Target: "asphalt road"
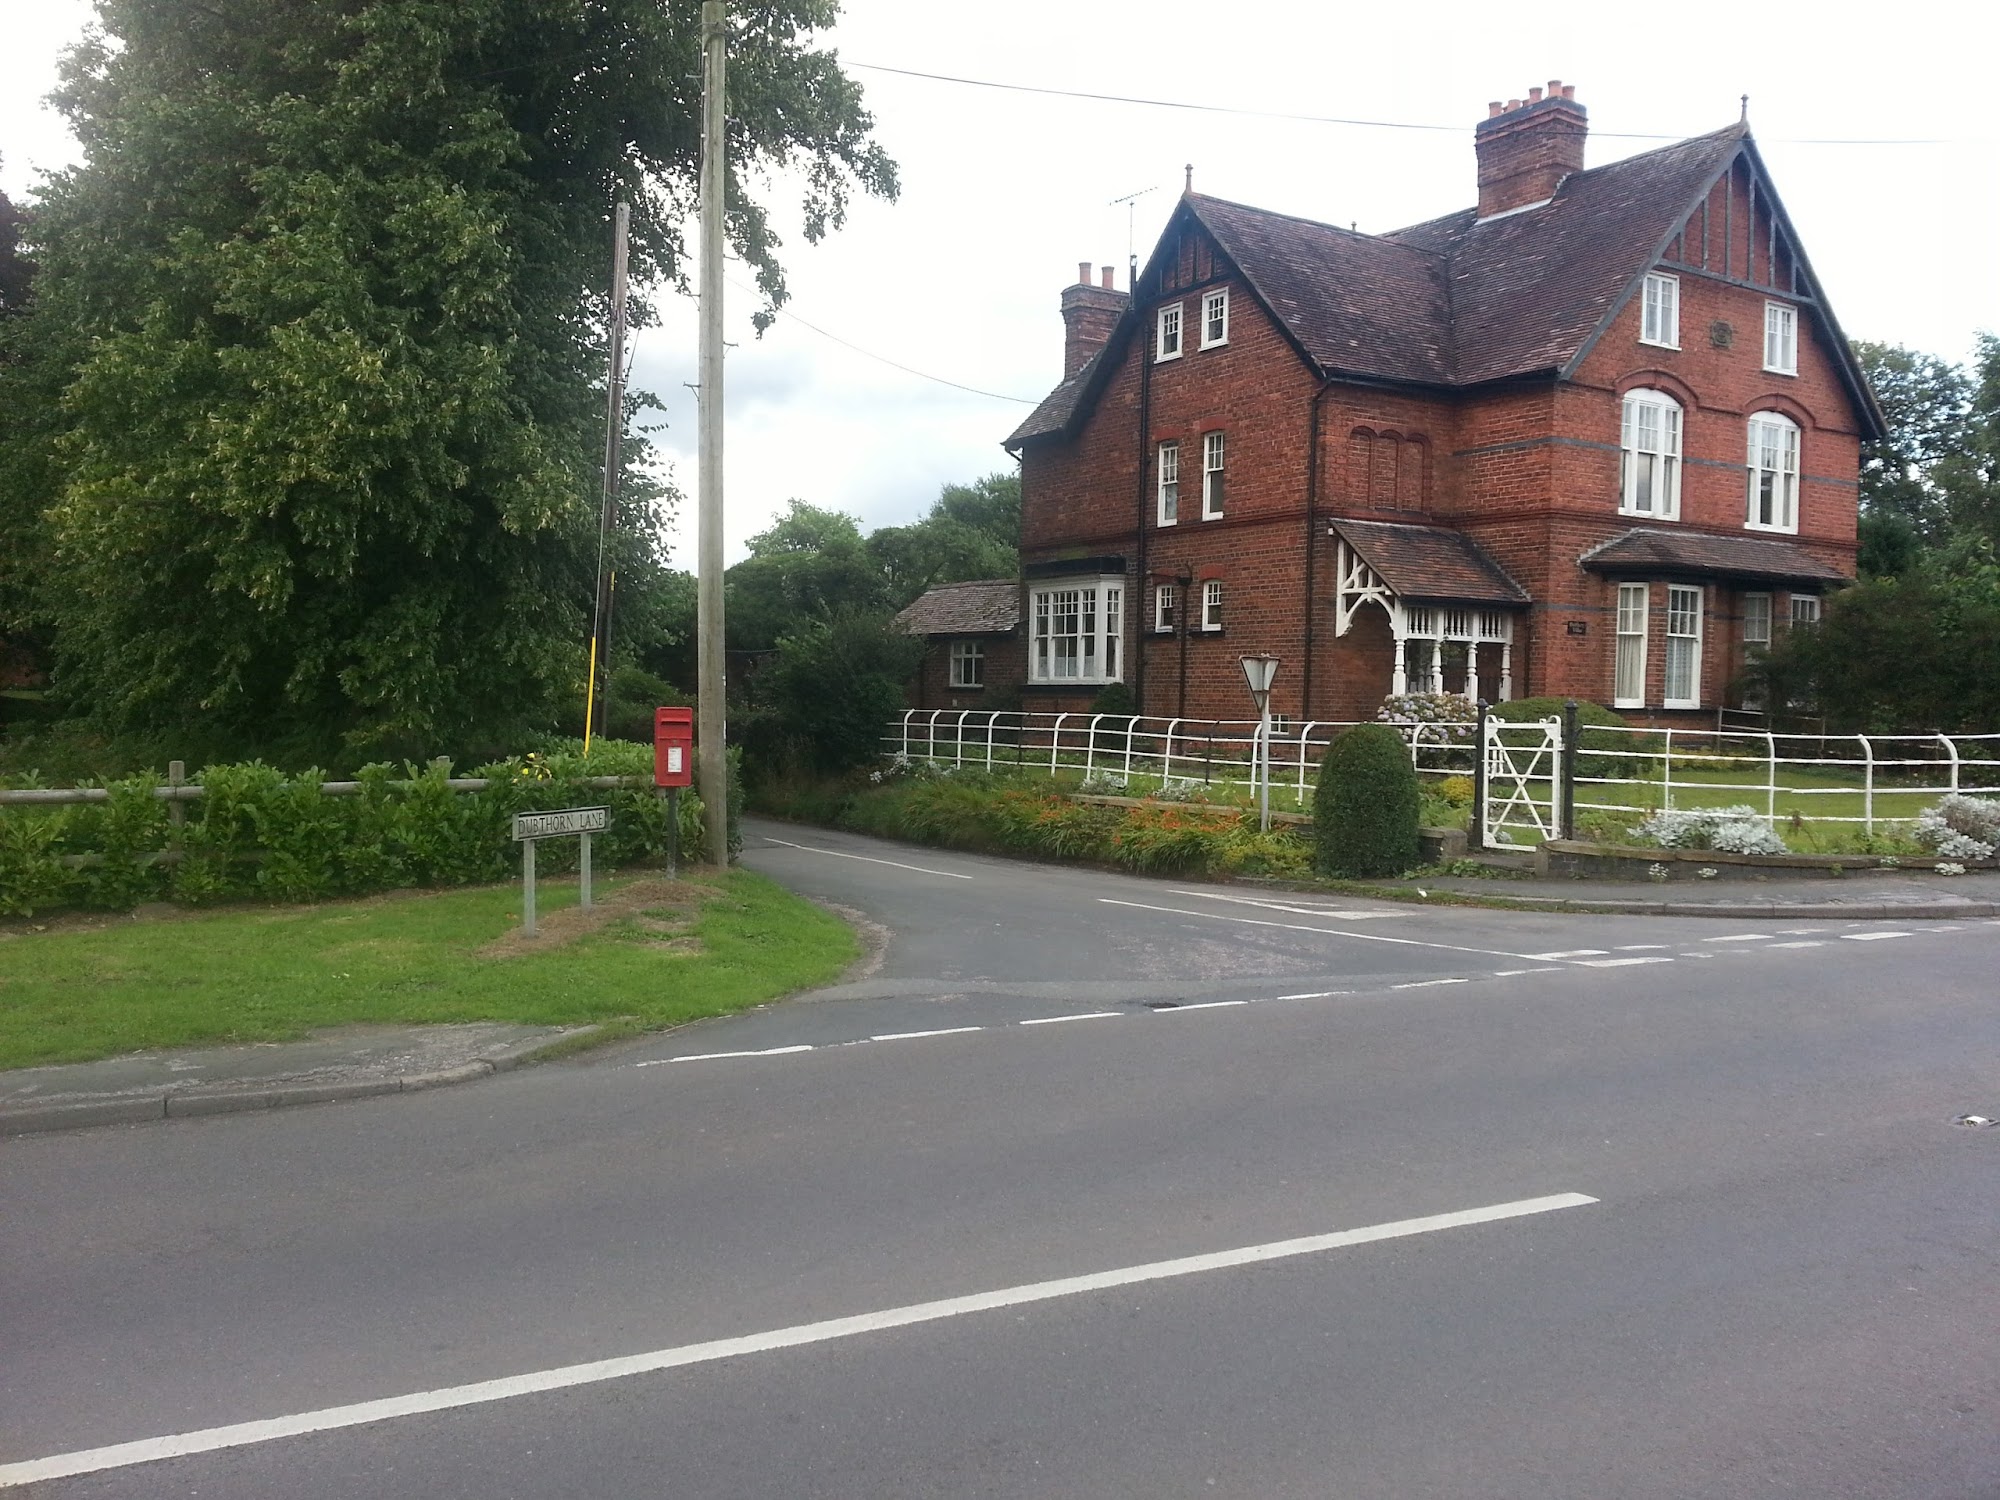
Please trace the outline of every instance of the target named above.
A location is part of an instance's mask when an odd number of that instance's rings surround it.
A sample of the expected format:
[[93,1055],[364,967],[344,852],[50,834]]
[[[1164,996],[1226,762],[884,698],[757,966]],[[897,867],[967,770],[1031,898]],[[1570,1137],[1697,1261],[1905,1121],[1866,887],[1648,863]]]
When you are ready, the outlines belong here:
[[1025,866],[754,823],[746,863],[892,931],[875,972],[813,997],[456,1091],[0,1141],[0,1475],[48,1496],[1863,1496],[2000,1497],[2000,1130],[1956,1126],[1961,1114],[2000,1115],[2000,923],[1762,922],[1537,915],[1386,906]]

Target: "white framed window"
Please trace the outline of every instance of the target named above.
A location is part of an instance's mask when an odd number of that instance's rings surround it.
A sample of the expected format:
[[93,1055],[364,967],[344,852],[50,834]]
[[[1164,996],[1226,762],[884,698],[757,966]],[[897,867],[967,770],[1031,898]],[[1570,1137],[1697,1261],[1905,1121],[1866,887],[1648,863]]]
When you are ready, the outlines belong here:
[[1157,316],[1156,345],[1156,361],[1164,361],[1180,357],[1183,349],[1182,332],[1182,305],[1178,302],[1160,307]]
[[1122,628],[1122,578],[1055,580],[1031,590],[1030,677],[1035,682],[1108,682],[1120,680],[1121,661],[1119,648]]
[[1225,434],[1219,430],[1205,434],[1203,442],[1203,520],[1221,519],[1224,511]]
[[1797,505],[1799,474],[1800,431],[1796,424],[1779,413],[1765,412],[1751,417],[1748,428],[1747,528],[1794,532],[1798,529]]
[[1154,599],[1155,607],[1154,630],[1162,632],[1170,632],[1175,628],[1178,603],[1178,586],[1171,583],[1163,583],[1156,586]]
[[1667,592],[1666,651],[1663,701],[1666,708],[1695,708],[1700,706],[1700,663],[1702,635],[1703,589],[1695,586],[1669,585]]
[[1797,374],[1797,310],[1789,305],[1766,302],[1765,314],[1764,369],[1771,372],[1792,375]]
[[1821,600],[1818,596],[1794,594],[1790,601],[1790,620],[1793,628],[1810,627],[1818,624],[1821,619]]
[[1179,444],[1176,440],[1159,443],[1157,451],[1158,524],[1163,527],[1178,524],[1178,472]]
[[1204,583],[1202,607],[1202,629],[1209,632],[1220,631],[1223,627],[1222,609],[1223,585],[1220,580],[1210,580]]
[[1641,342],[1675,349],[1679,349],[1678,310],[1679,282],[1677,277],[1660,273],[1650,273],[1645,278],[1642,296],[1642,323]]
[[1643,583],[1618,585],[1616,619],[1616,647],[1613,707],[1642,707],[1645,701],[1649,586]]
[[1227,287],[1205,293],[1202,302],[1202,321],[1200,347],[1205,349],[1228,343],[1229,296]]
[[951,646],[949,683],[952,688],[983,688],[984,662],[984,644],[976,641],[954,641]]
[[1643,389],[1628,392],[1622,404],[1620,512],[1669,520],[1678,518],[1681,459],[1682,410],[1677,401],[1659,390]]
[[1747,593],[1742,596],[1742,639],[1746,648],[1768,647],[1772,639],[1772,596],[1768,593]]

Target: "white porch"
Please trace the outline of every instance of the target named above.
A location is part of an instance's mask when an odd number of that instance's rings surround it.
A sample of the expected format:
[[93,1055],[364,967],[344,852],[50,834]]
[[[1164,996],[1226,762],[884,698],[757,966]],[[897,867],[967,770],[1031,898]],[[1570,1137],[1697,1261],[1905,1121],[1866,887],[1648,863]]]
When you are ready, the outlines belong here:
[[[1381,608],[1388,620],[1393,646],[1390,693],[1443,692],[1447,669],[1462,652],[1465,678],[1463,691],[1468,698],[1507,701],[1514,696],[1513,661],[1515,611],[1478,604],[1409,600],[1392,588],[1343,536],[1337,548],[1336,638],[1348,635],[1360,610],[1370,606]],[[1498,646],[1498,674],[1481,675],[1480,646]]]

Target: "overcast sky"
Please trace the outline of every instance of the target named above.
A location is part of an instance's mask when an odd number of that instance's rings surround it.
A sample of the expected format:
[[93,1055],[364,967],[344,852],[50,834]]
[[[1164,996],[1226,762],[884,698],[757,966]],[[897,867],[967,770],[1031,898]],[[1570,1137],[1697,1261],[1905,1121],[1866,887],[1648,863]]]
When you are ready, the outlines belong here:
[[[998,443],[1061,375],[1059,294],[1083,259],[1124,269],[1129,248],[1146,257],[1192,162],[1197,190],[1289,213],[1381,232],[1464,207],[1475,199],[1472,131],[1491,98],[1514,98],[1554,77],[1573,83],[1591,118],[1590,166],[1727,125],[1749,93],[1751,128],[1847,333],[1965,360],[1977,330],[2000,330],[2000,138],[1991,101],[2000,9],[1988,0],[1784,8],[1758,19],[1739,4],[1499,6],[1439,0],[1422,8],[1244,0],[1225,7],[1158,0],[1142,7],[1049,0],[973,5],[924,0],[852,0],[831,40],[865,86],[880,140],[902,169],[901,201],[860,204],[845,229],[815,249],[792,237],[785,250],[796,313],[756,339],[745,271],[732,271],[726,479],[729,557],[793,495],[852,512],[870,528],[915,518],[945,485],[1012,466]],[[17,196],[76,152],[61,120],[40,106],[59,53],[91,19],[89,0],[0,0],[0,186]],[[634,379],[668,404],[661,441],[686,500],[671,539],[680,566],[693,562],[695,320],[692,305],[669,301],[665,324],[639,336]],[[1285,114],[1443,128],[1399,129],[1079,100],[901,76],[857,65]]]

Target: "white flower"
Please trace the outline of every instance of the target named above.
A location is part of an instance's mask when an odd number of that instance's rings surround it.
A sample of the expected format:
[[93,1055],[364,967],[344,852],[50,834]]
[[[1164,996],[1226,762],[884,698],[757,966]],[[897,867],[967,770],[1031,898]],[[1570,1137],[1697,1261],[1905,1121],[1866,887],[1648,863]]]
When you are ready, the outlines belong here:
[[1696,871],[1698,878],[1705,880],[1709,880],[1717,878],[1718,872],[1714,867],[1701,867]]
[[1668,866],[1663,863],[1654,863],[1648,867],[1647,874],[1649,879],[1658,882],[1664,882],[1670,878],[1671,872]]
[[1951,861],[1942,861],[1935,866],[1936,873],[1942,876],[1958,876],[1966,873],[1966,868],[1963,864]]

